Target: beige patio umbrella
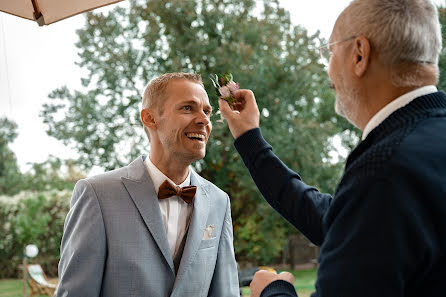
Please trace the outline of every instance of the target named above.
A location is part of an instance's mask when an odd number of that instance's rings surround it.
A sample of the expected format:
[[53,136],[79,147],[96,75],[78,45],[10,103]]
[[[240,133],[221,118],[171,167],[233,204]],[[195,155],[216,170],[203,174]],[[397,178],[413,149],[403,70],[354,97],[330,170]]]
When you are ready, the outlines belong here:
[[0,11],[1,11],[31,20],[35,20],[40,26],[47,25],[83,12],[114,3],[119,2],[124,0],[0,0]]

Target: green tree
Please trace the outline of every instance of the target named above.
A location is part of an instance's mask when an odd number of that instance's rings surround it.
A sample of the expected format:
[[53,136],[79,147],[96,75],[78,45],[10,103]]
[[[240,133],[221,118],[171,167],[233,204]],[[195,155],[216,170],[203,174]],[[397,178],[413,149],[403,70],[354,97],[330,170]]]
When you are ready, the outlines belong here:
[[57,265],[60,257],[59,252],[63,229],[63,224],[69,208],[69,203],[71,194],[71,190],[52,190],[36,192],[23,191],[16,195],[5,197],[0,195],[0,239],[0,278],[14,278],[20,275],[20,264],[22,263],[24,247],[29,244],[36,244],[39,249],[39,254],[35,261],[39,262],[43,267],[45,272],[52,277],[57,276]]
[[[441,90],[446,90],[446,53],[443,47],[441,54],[440,53],[439,64],[440,76],[439,81],[437,87]],[[446,45],[446,8],[442,7],[438,7],[439,16],[439,20],[441,24],[442,39],[443,45],[443,46]]]
[[15,122],[11,121],[6,118],[0,118],[0,194],[7,195],[12,195],[16,193],[20,190],[21,177],[22,177],[21,173],[18,167],[16,158],[14,154],[9,147],[9,144],[13,142],[17,136],[17,125]]
[[[319,59],[317,47],[323,42],[318,33],[310,36],[304,28],[291,25],[289,13],[280,7],[278,0],[263,1],[245,0],[157,0],[143,1],[131,0],[126,7],[119,7],[108,13],[88,13],[85,28],[78,30],[79,66],[88,70],[88,75],[82,79],[84,90],[70,90],[63,86],[49,94],[53,101],[45,105],[41,114],[48,127],[47,133],[76,148],[80,155],[79,162],[86,167],[97,165],[112,169],[127,163],[142,152],[148,152],[148,145],[139,122],[139,104],[144,85],[152,78],[163,73],[180,71],[201,73],[215,110],[218,102],[209,77],[213,73],[231,72],[242,87],[253,89],[261,111],[262,130],[267,140],[273,145],[278,156],[293,169],[299,171],[308,183],[316,185],[322,190],[333,192],[341,171],[341,164],[330,162],[330,152],[334,149],[330,138],[338,133],[346,145],[350,145],[357,140],[357,131],[333,113],[334,97],[327,83],[327,74]],[[230,194],[232,201],[236,251],[239,259],[268,263],[278,256],[291,229],[262,199],[232,145],[233,140],[226,125],[214,122],[214,128],[205,159],[194,164],[198,171]]]
[[30,164],[31,166],[30,170],[23,175],[23,182],[21,186],[21,190],[42,191],[46,191],[52,189],[60,190],[67,189],[72,190],[76,182],[80,179],[85,177],[85,175],[81,169],[76,164],[75,160],[62,160],[59,158],[51,155],[43,162]]

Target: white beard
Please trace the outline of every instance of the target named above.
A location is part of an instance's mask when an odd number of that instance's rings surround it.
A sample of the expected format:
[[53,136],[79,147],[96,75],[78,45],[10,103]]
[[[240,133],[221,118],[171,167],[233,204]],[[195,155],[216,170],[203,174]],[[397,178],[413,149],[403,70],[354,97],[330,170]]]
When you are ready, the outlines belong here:
[[346,87],[346,92],[343,94],[336,95],[335,106],[335,112],[339,115],[345,118],[352,124],[357,127],[359,127],[355,123],[356,118],[357,120],[358,106],[360,102],[359,90],[355,89],[347,89]]
[[343,117],[346,117],[343,105],[341,104],[339,98],[338,100],[338,96],[336,96],[335,103],[335,112],[339,115]]

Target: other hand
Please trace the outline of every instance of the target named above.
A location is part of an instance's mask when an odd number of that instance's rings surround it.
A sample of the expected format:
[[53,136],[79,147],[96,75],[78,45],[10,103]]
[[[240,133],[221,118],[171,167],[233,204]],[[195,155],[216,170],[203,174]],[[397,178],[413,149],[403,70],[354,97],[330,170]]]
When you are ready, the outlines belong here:
[[219,99],[219,105],[220,111],[224,118],[227,120],[229,128],[232,134],[235,139],[241,135],[249,130],[259,127],[259,119],[260,115],[259,111],[253,92],[250,90],[244,89],[240,89],[234,93],[234,97],[238,100],[233,104],[233,110],[225,100]]
[[294,284],[294,277],[291,273],[287,272],[283,272],[279,274],[265,270],[260,270],[255,273],[253,280],[252,280],[250,285],[251,293],[250,297],[259,297],[264,288],[267,286],[272,282],[278,280],[283,280],[288,282],[292,284]]

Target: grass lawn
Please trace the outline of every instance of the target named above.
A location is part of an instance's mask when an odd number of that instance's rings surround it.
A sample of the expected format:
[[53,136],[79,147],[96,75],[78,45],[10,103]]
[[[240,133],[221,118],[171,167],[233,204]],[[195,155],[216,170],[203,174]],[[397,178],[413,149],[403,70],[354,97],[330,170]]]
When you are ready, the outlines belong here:
[[[311,293],[315,291],[314,285],[316,277],[316,269],[308,269],[310,270],[291,271],[295,277],[295,281],[294,285],[298,293],[298,297],[310,297]],[[0,297],[22,297],[23,288],[22,284],[22,280],[18,279],[4,279],[0,281]],[[249,287],[243,287],[242,292],[243,296],[250,296],[250,291]],[[29,293],[29,287],[28,289],[28,295]],[[38,297],[44,297],[43,295]]]
[[[311,293],[315,291],[315,287],[314,287],[316,276],[317,270],[315,267],[314,269],[294,271],[291,271],[295,277],[295,281],[294,286],[296,289],[299,297],[310,297]],[[250,295],[250,291],[249,287],[244,287],[243,286],[242,291],[243,296],[248,296]]]
[[[23,295],[23,283],[21,279],[1,279],[0,282],[0,297],[22,297]],[[30,294],[30,290],[28,287],[27,291],[28,295]],[[44,296],[38,296],[41,297],[46,297]]]

